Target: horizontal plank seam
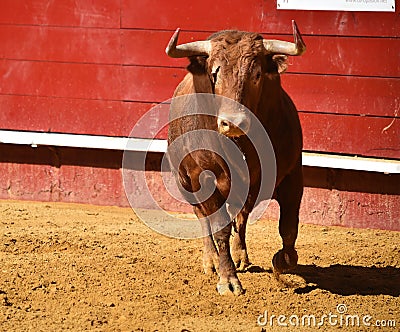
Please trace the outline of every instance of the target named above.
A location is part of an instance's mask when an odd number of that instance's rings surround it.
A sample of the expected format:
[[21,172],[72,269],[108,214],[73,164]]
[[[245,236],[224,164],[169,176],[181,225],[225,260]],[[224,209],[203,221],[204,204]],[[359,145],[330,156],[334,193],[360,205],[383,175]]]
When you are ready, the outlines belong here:
[[[151,68],[158,69],[172,69],[185,70],[187,66],[171,66],[161,65],[159,66],[143,64],[128,63],[124,62],[118,63],[91,62],[73,61],[45,60],[31,59],[4,58],[1,58],[0,61],[16,61],[23,62],[46,63],[62,64],[79,65],[111,66],[124,68],[131,67]],[[286,71],[284,75],[291,74],[289,75],[316,76],[339,77],[360,78],[383,79],[393,79],[400,80],[400,76],[391,76],[369,75],[352,74],[330,73],[301,72]]]
[[[45,98],[49,99],[66,100],[89,101],[94,101],[113,102],[147,104],[150,106],[156,104],[167,103],[170,99],[162,101],[147,101],[132,99],[110,99],[88,98],[69,97],[55,96],[42,95],[16,94],[12,94],[2,93],[0,96],[30,97]],[[352,116],[366,118],[379,118],[396,119],[400,118],[400,114],[388,115],[378,115],[368,114],[346,113],[329,112],[302,110],[298,110],[298,113],[309,114],[329,115],[342,116]]]
[[400,119],[400,115],[399,114],[387,115],[377,115],[367,114],[347,113],[327,112],[318,111],[298,110],[298,113],[305,114],[312,114],[325,115],[344,116],[348,116],[366,118],[377,118],[396,119]]
[[[103,26],[97,25],[92,26],[88,25],[61,25],[49,24],[15,23],[0,23],[0,27],[4,26],[13,27],[11,26],[22,27],[52,28],[69,29],[94,29],[109,30],[132,31],[166,32],[171,33],[171,34],[175,31],[174,29],[156,28],[146,28],[134,27],[122,26],[122,22],[118,22],[118,25]],[[303,37],[311,38],[316,37],[323,37],[354,38],[392,39],[399,39],[400,35],[361,35],[345,34],[341,35],[337,34],[324,34],[302,33]],[[266,36],[271,35],[275,35],[292,37],[292,33],[275,32],[261,31],[253,31],[259,33]],[[182,29],[181,32],[188,33],[208,33],[212,34],[220,30],[202,30]]]
[[0,23],[0,27],[3,26],[7,26],[28,27],[49,28],[61,28],[82,29],[91,29],[112,30],[121,30],[123,29],[116,25],[115,26],[109,25],[111,26],[89,26],[81,25],[83,26],[75,25],[63,25],[43,24],[38,24],[18,23]]

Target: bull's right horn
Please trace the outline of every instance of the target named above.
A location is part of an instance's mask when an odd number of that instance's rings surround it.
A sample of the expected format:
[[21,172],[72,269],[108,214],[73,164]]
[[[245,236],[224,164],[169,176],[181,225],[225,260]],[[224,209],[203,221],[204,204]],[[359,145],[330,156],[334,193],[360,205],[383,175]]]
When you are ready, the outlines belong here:
[[269,53],[276,54],[280,54],[294,56],[302,55],[306,51],[306,46],[302,38],[299,30],[294,20],[292,20],[294,43],[278,40],[268,40],[264,39],[263,42],[265,50]]
[[166,49],[166,54],[170,57],[174,58],[178,58],[194,56],[199,56],[203,55],[208,56],[211,51],[211,42],[207,40],[208,41],[197,41],[189,43],[178,45],[177,44],[180,29],[178,28],[173,35]]

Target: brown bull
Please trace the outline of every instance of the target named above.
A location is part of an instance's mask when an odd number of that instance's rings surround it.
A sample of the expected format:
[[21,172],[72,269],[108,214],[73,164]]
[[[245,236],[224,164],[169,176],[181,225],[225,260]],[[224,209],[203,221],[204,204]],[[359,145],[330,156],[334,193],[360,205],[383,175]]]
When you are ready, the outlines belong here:
[[[249,188],[244,201],[238,201],[239,211],[233,213],[229,211],[230,205],[235,205],[234,199],[228,204],[224,205],[233,186],[231,179],[237,173],[240,179],[242,173],[235,163],[229,165],[229,155],[223,156],[214,150],[208,151],[209,144],[217,140],[212,137],[202,137],[204,145],[203,149],[187,150],[185,157],[177,161],[172,157],[171,167],[176,170],[176,180],[186,194],[199,192],[202,185],[200,177],[203,171],[211,171],[214,175],[209,181],[215,184],[215,189],[205,200],[189,201],[193,206],[195,213],[201,222],[204,235],[203,267],[206,273],[217,270],[220,278],[217,287],[220,294],[232,292],[237,295],[244,292],[236,273],[236,268],[243,269],[250,265],[245,242],[246,224],[250,213],[258,202],[263,194],[259,153],[248,138],[253,129],[253,121],[244,110],[248,109],[261,123],[268,135],[274,150],[276,162],[276,176],[273,188],[273,196],[280,204],[279,232],[283,242],[283,248],[276,253],[273,258],[274,271],[280,273],[295,268],[298,258],[295,246],[298,231],[298,216],[303,190],[302,165],[301,155],[302,147],[302,133],[296,107],[281,86],[280,73],[286,69],[285,64],[286,57],[300,55],[305,51],[305,45],[293,20],[294,43],[276,40],[266,40],[259,34],[237,31],[222,31],[212,35],[207,40],[177,45],[179,29],[174,34],[166,50],[169,57],[188,57],[190,61],[189,72],[176,89],[174,97],[187,96],[202,93],[226,97],[238,103],[239,108],[222,102],[209,108],[214,109],[213,116],[202,114],[191,114],[186,109],[191,106],[182,102],[172,102],[170,113],[173,119],[170,124],[168,139],[169,146],[184,134],[201,129],[211,130],[231,140],[242,151],[249,174],[248,184]],[[233,225],[234,235],[232,246],[229,242]]]

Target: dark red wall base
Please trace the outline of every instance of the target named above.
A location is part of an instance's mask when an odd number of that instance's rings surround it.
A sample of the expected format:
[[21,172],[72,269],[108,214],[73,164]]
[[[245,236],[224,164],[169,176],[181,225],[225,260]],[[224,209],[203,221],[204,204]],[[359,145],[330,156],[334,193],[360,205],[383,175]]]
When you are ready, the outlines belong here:
[[[47,147],[36,147],[0,144],[0,199],[71,202],[104,205],[129,206],[123,186],[121,168],[123,152],[119,151]],[[305,189],[300,218],[301,222],[322,225],[335,225],[359,228],[373,228],[400,231],[400,175],[340,170],[309,167],[304,167]],[[163,187],[159,171],[159,167],[162,154],[149,154],[148,159],[148,184],[152,193],[156,195],[155,199],[163,209],[191,212],[191,207],[187,205],[178,205],[169,196]],[[274,219],[279,219],[279,209],[277,203],[271,203],[264,217]],[[150,206],[147,201],[138,199],[134,205],[145,208]],[[136,188],[139,192],[144,188]]]

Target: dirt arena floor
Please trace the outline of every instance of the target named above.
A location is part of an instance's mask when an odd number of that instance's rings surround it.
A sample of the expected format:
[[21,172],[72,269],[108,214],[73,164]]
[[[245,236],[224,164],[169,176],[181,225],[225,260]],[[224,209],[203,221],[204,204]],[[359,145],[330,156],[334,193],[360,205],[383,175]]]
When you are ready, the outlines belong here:
[[291,274],[285,274],[277,281],[271,270],[271,257],[281,247],[276,222],[261,220],[248,228],[249,257],[254,265],[239,275],[246,292],[243,296],[219,296],[215,288],[218,277],[203,275],[201,267],[202,240],[179,240],[160,235],[145,226],[130,209],[54,203],[38,203],[15,201],[0,201],[0,331],[192,331],[344,331],[400,331],[400,232],[395,232],[301,225],[297,247],[299,255],[299,267]]

